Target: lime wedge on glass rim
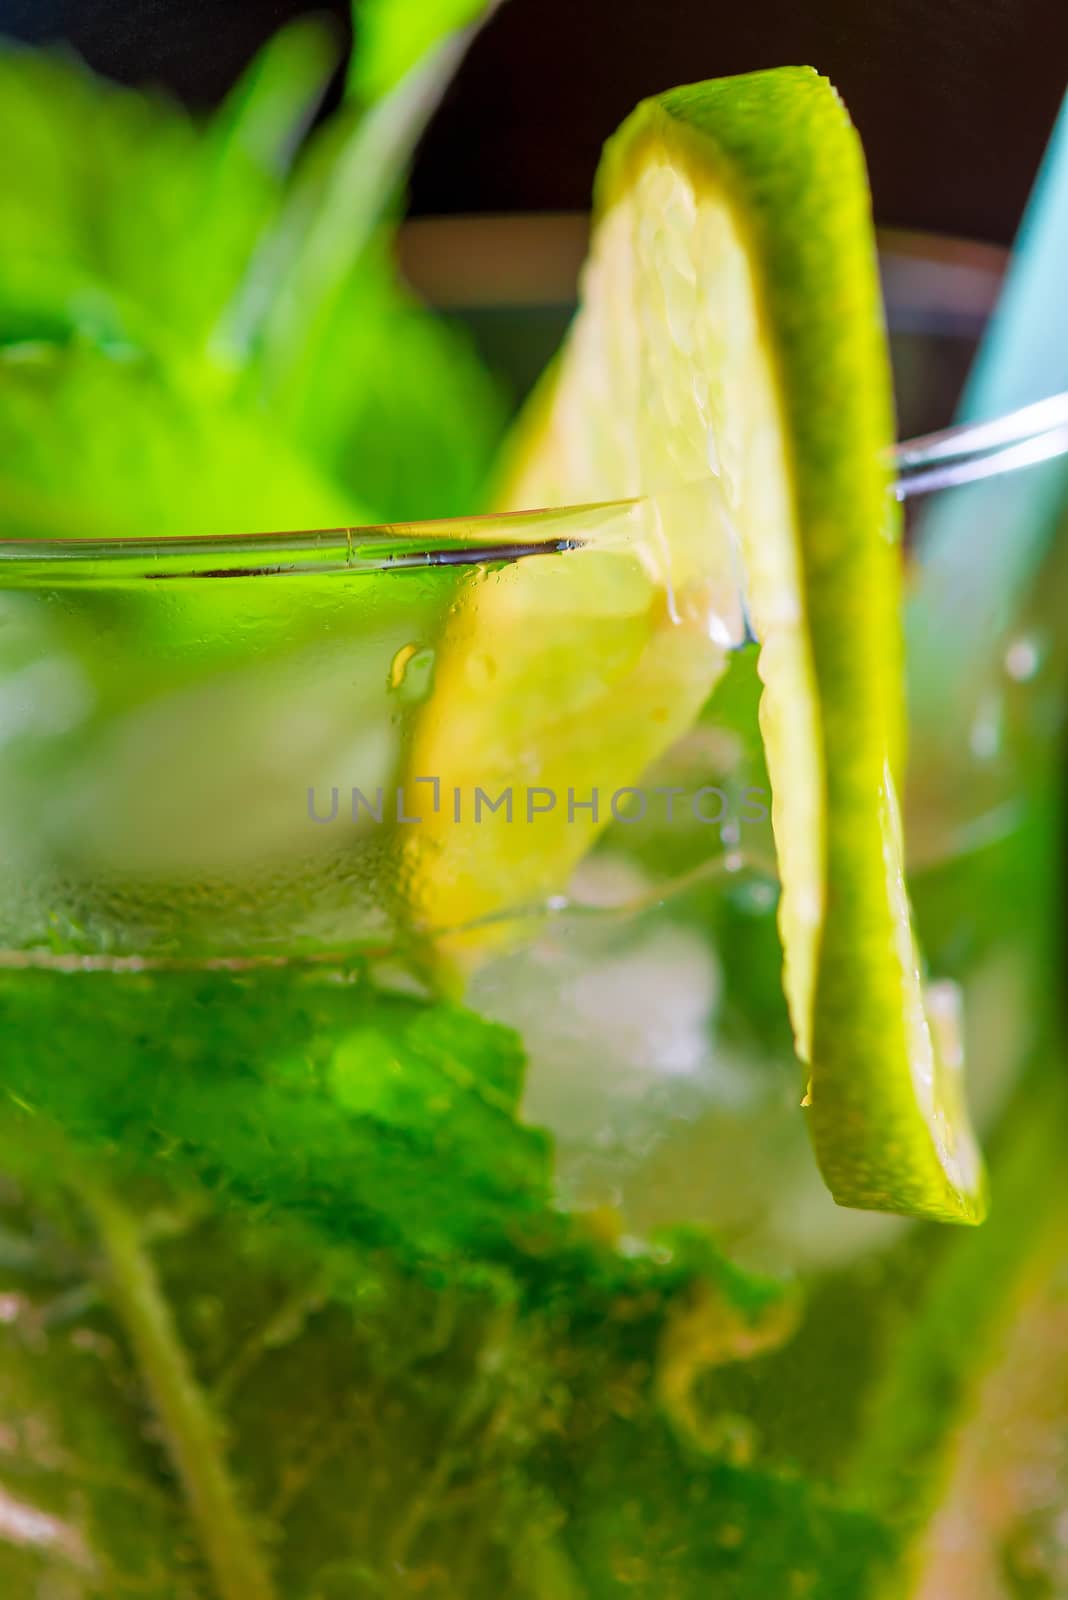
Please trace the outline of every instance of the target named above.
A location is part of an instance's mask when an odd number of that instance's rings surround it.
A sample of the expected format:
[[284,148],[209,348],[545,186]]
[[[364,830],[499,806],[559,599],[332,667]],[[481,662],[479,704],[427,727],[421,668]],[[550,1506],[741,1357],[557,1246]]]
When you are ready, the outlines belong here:
[[[783,68],[676,89],[640,105],[607,147],[598,176],[593,236],[578,313],[562,352],[533,398],[510,449],[502,510],[634,499],[647,536],[666,553],[672,603],[665,607],[663,586],[605,555],[546,557],[501,571],[445,630],[431,711],[415,731],[410,773],[447,773],[451,783],[525,780],[554,789],[595,773],[605,788],[638,783],[644,770],[693,722],[724,667],[728,640],[707,624],[737,567],[759,649],[760,725],[771,785],[786,990],[817,1157],[831,1192],[840,1204],[974,1224],[985,1212],[983,1168],[964,1110],[959,1053],[925,987],[905,885],[897,800],[904,724],[899,526],[888,474],[894,412],[865,167],[859,140],[833,87],[810,68]],[[531,823],[458,830],[443,816],[412,832],[408,882],[423,925],[455,930],[561,886],[606,819],[570,825],[558,814]]]

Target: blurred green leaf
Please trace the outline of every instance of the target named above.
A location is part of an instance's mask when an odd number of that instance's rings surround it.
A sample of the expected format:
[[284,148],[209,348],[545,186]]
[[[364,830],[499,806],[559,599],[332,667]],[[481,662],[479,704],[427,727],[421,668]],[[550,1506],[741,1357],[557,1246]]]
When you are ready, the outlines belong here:
[[[234,979],[195,973],[143,980],[137,1006],[108,1015],[109,987],[39,971],[0,980],[4,1035],[2,1143],[20,1189],[0,1194],[8,1251],[0,1281],[10,1312],[0,1330],[0,1391],[9,1394],[19,1430],[6,1455],[25,1517],[64,1519],[42,1549],[6,1551],[14,1582],[61,1574],[71,1597],[225,1593],[196,1511],[202,1472],[240,1520],[239,1534],[286,1600],[350,1594],[527,1595],[541,1600],[614,1593],[655,1554],[666,1562],[664,1595],[697,1596],[714,1576],[754,1596],[787,1547],[815,1555],[836,1530],[870,1555],[881,1562],[883,1534],[809,1489],[695,1443],[692,1393],[704,1369],[747,1361],[791,1335],[793,1295],[729,1266],[707,1239],[678,1233],[635,1255],[553,1206],[548,1141],[516,1120],[523,1064],[513,1036],[455,1008],[267,971]],[[707,1523],[712,1507],[744,1517],[748,1551]],[[184,1406],[203,1445],[174,1481]],[[152,1496],[150,1514],[113,1519],[136,1493]],[[110,1040],[107,1054],[84,1050],[89,1031]],[[95,1493],[113,1462],[115,1495]],[[144,1029],[162,1048],[146,1060]]]
[[355,49],[349,75],[349,87],[364,104],[383,98],[418,64],[467,29],[492,14],[500,0],[422,0],[415,6],[408,0],[354,0]]
[[318,336],[303,345],[291,392],[276,401],[284,409],[294,406],[290,428],[306,455],[381,519],[394,521],[460,515],[482,508],[495,449],[507,421],[507,408],[497,383],[489,376],[465,331],[437,317],[394,282],[386,250],[372,245]]
[[[0,977],[0,1006],[10,1044],[2,1074],[8,1092],[54,1118],[73,1136],[101,1146],[119,1138],[128,1157],[150,1164],[162,1155],[242,1205],[275,1209],[335,1242],[390,1246],[411,1263],[447,1260],[458,1250],[475,1261],[513,1253],[524,1217],[544,1227],[550,1192],[549,1152],[542,1136],[515,1121],[522,1060],[513,1036],[470,1015],[303,974],[269,971],[241,976],[191,972],[135,981],[137,1027],[128,1026],[135,994],[127,985],[77,983],[45,971]],[[110,1003],[119,1007],[107,1026],[115,1048],[87,1063],[78,1046],[87,1025],[98,1031]],[[146,1029],[167,1043],[153,1063],[145,1060],[142,1043]]]
[[397,282],[389,250],[374,232],[395,196],[430,102],[445,82],[441,61],[423,84],[368,114],[347,106],[300,151],[337,50],[321,23],[295,24],[271,42],[205,129],[172,103],[105,84],[73,62],[7,48],[0,56],[0,211],[6,246],[0,266],[0,405],[0,516],[23,537],[228,532],[453,514],[478,509],[487,466],[504,421],[501,398],[467,340],[429,315]]
[[266,43],[212,120],[211,133],[220,167],[247,162],[280,180],[288,174],[327,88],[330,75],[338,64],[339,45],[327,18],[311,17],[290,24]]
[[229,315],[229,336],[252,363],[251,386],[308,450],[386,519],[455,515],[477,507],[507,418],[503,399],[464,335],[428,313],[400,284],[380,229],[396,207],[414,149],[474,31],[456,31],[460,8],[467,23],[490,8],[468,4],[462,8],[373,4],[369,20],[358,9],[349,101],[313,141],[274,227],[262,246]]
[[198,394],[160,360],[120,341],[96,341],[77,335],[23,341],[0,350],[0,522],[6,535],[25,537],[111,537],[237,533],[257,529],[338,525],[357,520],[355,504],[260,420]]
[[[108,85],[72,61],[7,48],[0,56],[0,207],[7,254],[80,274],[104,293],[137,306],[147,321],[179,338],[188,357],[202,353],[219,314],[243,274],[251,248],[278,202],[280,174],[268,154],[262,101],[247,84],[220,115],[219,136],[203,134],[186,113],[167,100]],[[277,88],[283,56],[292,66],[291,39],[273,47],[270,76],[276,87],[271,103],[278,149],[306,117],[309,96],[307,40],[302,39],[298,74],[285,95]],[[252,133],[249,105],[259,102],[258,133]]]
[[[526,1303],[506,1272],[444,1293],[400,1271],[386,1256],[350,1248],[314,1259],[271,1223],[214,1212],[177,1187],[129,1180],[124,1221],[133,1249],[116,1252],[111,1223],[97,1239],[74,1202],[41,1204],[31,1188],[0,1195],[0,1213],[9,1236],[24,1241],[19,1267],[3,1271],[5,1317],[0,1327],[0,1393],[6,1405],[1,1489],[39,1540],[0,1539],[0,1566],[13,1594],[58,1593],[66,1600],[191,1599],[216,1594],[157,1419],[159,1363],[141,1361],[124,1306],[135,1289],[160,1315],[162,1354],[180,1365],[217,1434],[205,1447],[241,1514],[241,1536],[257,1545],[278,1600],[406,1594],[475,1600],[503,1593],[540,1600],[642,1592],[642,1574],[663,1562],[661,1596],[703,1596],[713,1580],[730,1596],[761,1595],[785,1556],[814,1565],[838,1543],[850,1554],[835,1567],[860,1587],[883,1557],[879,1527],[799,1482],[700,1452],[653,1410],[664,1341],[704,1298],[723,1361],[744,1360],[744,1319],[776,1314],[767,1290],[744,1315],[732,1306],[743,1283],[705,1247],[689,1266],[617,1259],[600,1283],[595,1272]],[[846,1594],[834,1575],[813,1596]]]
[[664,1424],[651,1419],[639,1426],[616,1420],[604,1424],[593,1437],[591,1453],[572,1483],[575,1499],[565,1541],[589,1594],[607,1600],[647,1594],[661,1600],[756,1600],[801,1595],[810,1600],[856,1600],[876,1595],[890,1572],[894,1542],[877,1517],[855,1505],[844,1504],[795,1476],[772,1474],[753,1464],[711,1459],[681,1448]]
[[54,1594],[62,1600],[124,1600],[135,1595],[157,1600],[197,1600],[203,1595],[181,1505],[174,1496],[157,1449],[146,1433],[144,1413],[114,1335],[84,1278],[41,1279],[39,1275],[3,1273],[5,1303],[11,1311],[0,1328],[0,1404],[5,1428],[0,1488],[4,1532],[0,1540],[0,1589],[13,1600]]

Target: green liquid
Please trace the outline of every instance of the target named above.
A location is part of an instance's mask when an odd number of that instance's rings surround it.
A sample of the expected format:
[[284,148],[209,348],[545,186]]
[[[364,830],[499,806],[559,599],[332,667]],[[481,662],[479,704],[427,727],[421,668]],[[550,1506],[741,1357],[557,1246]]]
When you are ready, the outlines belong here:
[[[906,1535],[900,1485],[936,1463],[1028,1245],[1045,1150],[1014,1087],[1026,1057],[1048,1033],[1041,979],[1048,970],[1054,809],[1041,739],[971,788],[979,818],[1004,816],[986,841],[929,811],[935,858],[915,884],[924,937],[938,971],[962,983],[981,1121],[1009,1142],[994,1141],[995,1219],[975,1240],[832,1208],[809,1152],[782,997],[766,828],[709,829],[687,805],[606,826],[575,878],[535,906],[503,908],[509,934],[479,962],[462,1002],[442,995],[401,867],[410,830],[393,803],[417,720],[434,712],[436,646],[453,608],[474,603],[493,569],[316,570],[253,580],[146,582],[133,553],[129,571],[12,583],[0,600],[5,755],[0,771],[0,989],[4,1407],[21,1476],[0,1483],[49,1513],[57,1561],[106,1563],[73,1594],[348,1600],[349,1595],[742,1597],[872,1595]],[[743,650],[696,727],[643,782],[681,792],[720,786],[732,805],[764,776],[751,732],[755,675]],[[529,559],[639,566],[649,555],[615,533],[597,545]],[[40,1547],[0,1546],[8,1593],[31,1596]],[[967,1349],[940,1299],[943,1274],[968,1314]]]

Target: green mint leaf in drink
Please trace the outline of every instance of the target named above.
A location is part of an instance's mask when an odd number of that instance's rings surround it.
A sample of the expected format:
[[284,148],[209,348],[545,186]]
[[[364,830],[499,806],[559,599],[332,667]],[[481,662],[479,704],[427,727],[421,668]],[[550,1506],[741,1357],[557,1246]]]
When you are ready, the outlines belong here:
[[[431,316],[402,284],[376,229],[393,205],[430,100],[415,106],[391,150],[397,165],[353,232],[352,168],[367,168],[358,143],[373,108],[349,106],[323,127],[307,131],[337,54],[329,34],[315,21],[282,32],[205,127],[168,101],[109,85],[69,61],[9,50],[0,55],[4,146],[21,153],[4,173],[5,252],[0,275],[0,425],[5,427],[0,497],[11,532],[78,537],[60,502],[75,438],[85,438],[85,415],[95,419],[66,500],[84,495],[81,535],[219,532],[322,525],[475,510],[502,419],[501,395],[464,336]],[[300,256],[323,238],[345,240],[325,279],[301,277],[301,326],[293,363],[266,360],[265,341],[276,354]],[[121,392],[125,362],[129,370],[128,402]]]

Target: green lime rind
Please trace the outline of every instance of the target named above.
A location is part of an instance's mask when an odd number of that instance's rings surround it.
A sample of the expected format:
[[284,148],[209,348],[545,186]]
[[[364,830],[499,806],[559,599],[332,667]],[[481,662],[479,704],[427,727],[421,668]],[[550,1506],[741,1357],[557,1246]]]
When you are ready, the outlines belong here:
[[904,893],[894,791],[903,749],[900,518],[890,490],[889,449],[895,436],[892,389],[863,152],[847,112],[830,84],[809,68],[782,68],[678,89],[641,105],[609,145],[597,184],[600,210],[630,182],[652,143],[688,167],[697,187],[714,180],[730,195],[748,239],[779,391],[799,538],[803,597],[817,698],[824,808],[824,899],[811,1019],[809,1115],[817,1156],[833,1196],[841,1204],[974,1224],[985,1211],[983,1170],[969,1128],[956,1066],[940,1060],[923,1005],[922,981]]

